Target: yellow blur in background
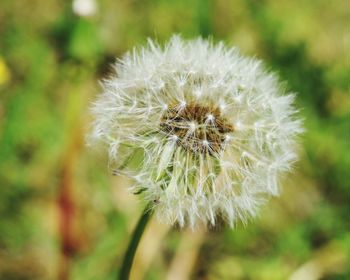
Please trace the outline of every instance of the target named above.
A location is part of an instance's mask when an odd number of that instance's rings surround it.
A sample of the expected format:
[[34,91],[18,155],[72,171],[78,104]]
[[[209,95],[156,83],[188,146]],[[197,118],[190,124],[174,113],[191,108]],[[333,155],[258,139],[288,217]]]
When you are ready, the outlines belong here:
[[0,56],[0,86],[7,83],[9,81],[10,77],[10,73],[8,68],[4,60]]

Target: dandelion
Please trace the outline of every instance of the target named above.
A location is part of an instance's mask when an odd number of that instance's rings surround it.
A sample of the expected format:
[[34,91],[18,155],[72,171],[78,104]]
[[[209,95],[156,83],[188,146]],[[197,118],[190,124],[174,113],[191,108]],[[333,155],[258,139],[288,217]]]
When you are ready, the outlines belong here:
[[185,41],[175,35],[163,48],[150,40],[147,47],[129,53],[114,65],[116,74],[103,81],[104,90],[93,105],[94,122],[91,137],[92,141],[103,142],[109,147],[109,158],[117,173],[132,177],[135,183],[131,190],[136,194],[141,194],[151,207],[156,217],[169,224],[194,227],[200,224],[214,225],[220,218],[232,227],[240,221],[244,223],[256,215],[258,208],[268,197],[278,195],[281,174],[289,170],[296,159],[296,138],[302,131],[301,122],[296,115],[297,111],[293,106],[294,94],[284,92],[275,74],[267,72],[259,60],[242,56],[236,48],[226,48],[223,43],[214,44],[204,39]]

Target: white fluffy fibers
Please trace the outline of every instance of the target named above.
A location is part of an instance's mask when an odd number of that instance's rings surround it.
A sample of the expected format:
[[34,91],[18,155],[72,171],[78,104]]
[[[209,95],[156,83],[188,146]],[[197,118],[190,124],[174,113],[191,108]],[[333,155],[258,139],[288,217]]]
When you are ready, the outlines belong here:
[[147,47],[129,53],[114,65],[116,73],[103,82],[104,89],[93,105],[94,122],[90,138],[94,142],[105,142],[109,147],[109,157],[115,168],[135,180],[134,193],[141,194],[145,200],[151,203],[157,217],[167,223],[195,227],[199,222],[214,225],[218,219],[223,220],[233,227],[239,221],[246,222],[248,218],[255,215],[261,202],[271,195],[277,195],[279,190],[278,184],[281,173],[289,170],[296,159],[296,138],[302,131],[301,122],[296,115],[296,110],[293,106],[294,94],[284,93],[275,75],[266,71],[259,60],[242,56],[236,48],[227,48],[222,43],[214,44],[203,39],[185,41],[174,35],[164,48],[150,40]]

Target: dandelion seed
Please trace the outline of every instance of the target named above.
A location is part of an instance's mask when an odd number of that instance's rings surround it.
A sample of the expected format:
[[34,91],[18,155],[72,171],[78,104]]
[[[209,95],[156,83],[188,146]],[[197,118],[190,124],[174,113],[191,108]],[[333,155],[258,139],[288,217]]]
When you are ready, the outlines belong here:
[[243,57],[237,49],[225,48],[222,43],[216,45],[203,39],[184,41],[175,35],[164,48],[151,41],[148,46],[128,54],[114,66],[117,71],[116,77],[104,81],[104,92],[99,96],[92,109],[95,118],[91,135],[92,141],[103,142],[110,146],[110,160],[123,168],[123,173],[135,179],[138,185],[134,187],[133,192],[142,195],[145,200],[153,204],[154,213],[159,219],[171,224],[176,223],[182,226],[188,225],[194,228],[198,223],[213,224],[220,218],[233,227],[238,221],[245,222],[257,213],[259,207],[269,196],[278,194],[279,176],[284,172],[289,170],[296,159],[296,138],[302,131],[301,122],[296,115],[297,111],[293,106],[294,95],[283,91],[276,76],[266,71],[259,60]]

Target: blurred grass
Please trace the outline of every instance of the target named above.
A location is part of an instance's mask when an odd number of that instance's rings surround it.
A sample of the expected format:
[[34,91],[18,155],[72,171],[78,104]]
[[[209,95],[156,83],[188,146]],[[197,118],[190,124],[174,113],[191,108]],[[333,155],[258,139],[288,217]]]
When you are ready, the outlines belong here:
[[[127,50],[145,42],[147,37],[157,38],[162,43],[173,33],[180,33],[187,38],[201,35],[239,46],[243,53],[263,58],[269,68],[279,73],[291,91],[298,92],[298,101],[307,131],[303,140],[304,148],[296,172],[285,183],[281,198],[273,199],[263,210],[259,219],[244,228],[215,230],[206,234],[204,241],[193,250],[199,250],[190,275],[192,279],[289,279],[350,279],[350,179],[350,32],[350,3],[340,0],[328,1],[216,0],[158,1],[107,0],[97,1],[97,13],[87,18],[73,13],[71,1],[18,1],[2,0],[0,6],[0,197],[0,279],[113,279],[112,271],[116,273],[130,233],[140,212],[139,202],[125,190],[129,182],[123,178],[112,178],[107,170],[105,155],[84,146],[84,134],[89,122],[88,105],[99,90],[97,80],[109,73],[111,63]],[[140,270],[146,272],[146,279],[167,279],[169,267],[176,267],[191,237],[174,229],[152,245],[159,249],[147,263],[138,263]],[[153,223],[150,236],[164,236],[165,229]],[[143,248],[150,251],[145,240]]]

